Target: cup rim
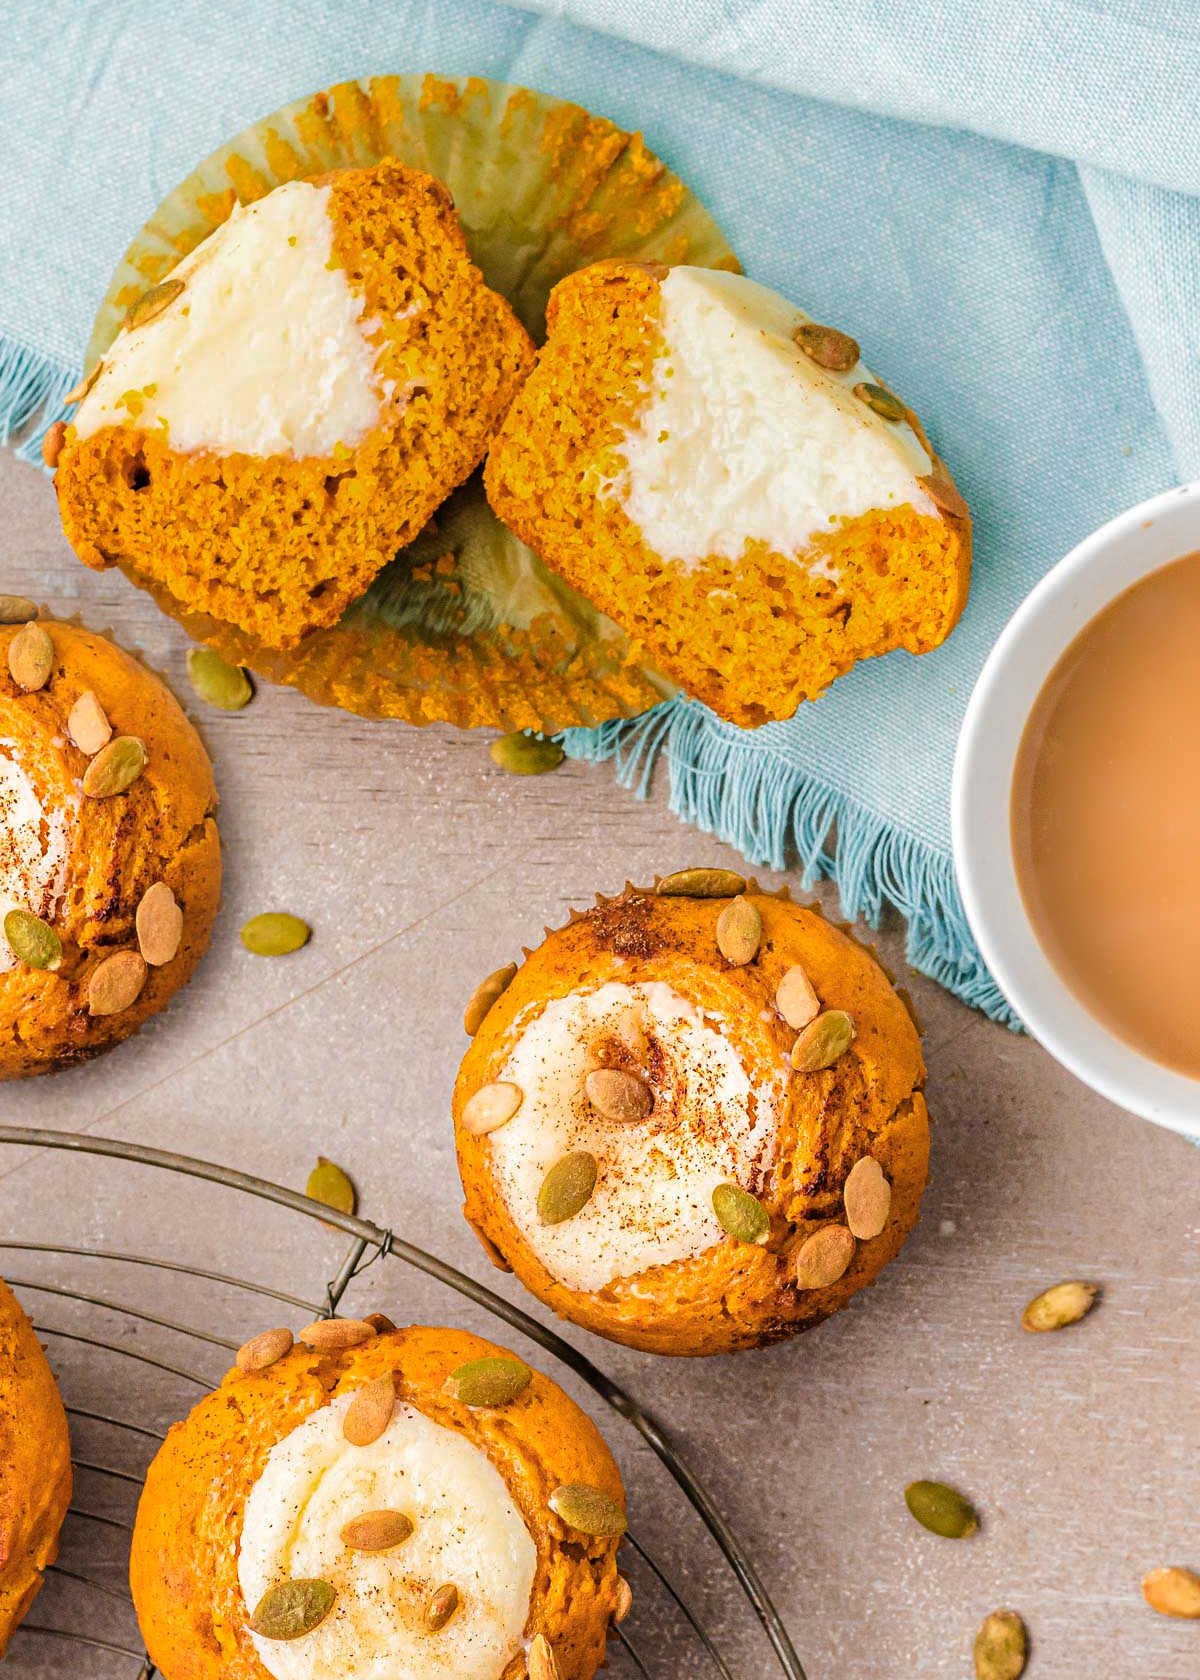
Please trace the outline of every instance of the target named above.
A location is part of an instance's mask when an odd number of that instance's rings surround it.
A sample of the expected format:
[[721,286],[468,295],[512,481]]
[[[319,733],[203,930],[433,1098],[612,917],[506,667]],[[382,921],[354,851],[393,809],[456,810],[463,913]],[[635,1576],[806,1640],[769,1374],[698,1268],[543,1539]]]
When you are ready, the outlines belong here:
[[[1152,1060],[1121,1039],[1080,1003],[1044,952],[1027,913],[1017,880],[1010,825],[1011,787],[1017,752],[1032,706],[1054,666],[1078,633],[1127,588],[1168,563],[1200,548],[1200,482],[1191,482],[1154,496],[1111,519],[1077,544],[1042,577],[1013,613],[989,653],[970,696],[958,738],[951,786],[951,827],[954,869],[966,918],[985,962],[1022,1023],[1052,1056],[1087,1085],[1120,1107],[1184,1135],[1200,1134],[1200,1082]],[[1187,525],[1191,539],[1172,536],[1179,525]]]

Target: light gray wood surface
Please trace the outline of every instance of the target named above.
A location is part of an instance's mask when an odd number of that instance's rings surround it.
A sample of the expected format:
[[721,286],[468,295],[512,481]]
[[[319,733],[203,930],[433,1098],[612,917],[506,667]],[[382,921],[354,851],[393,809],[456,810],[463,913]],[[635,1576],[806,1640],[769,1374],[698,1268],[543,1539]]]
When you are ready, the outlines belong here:
[[[907,976],[925,1025],[935,1151],[921,1225],[899,1261],[837,1320],[783,1348],[705,1362],[660,1360],[566,1333],[668,1427],[752,1552],[813,1680],[961,1680],[980,1617],[999,1605],[1020,1609],[1032,1631],[1034,1680],[1198,1680],[1200,1624],[1163,1621],[1141,1603],[1139,1577],[1160,1562],[1200,1563],[1200,1336],[1200,1151],[1091,1097],[1032,1044],[987,1023],[922,978]],[[216,762],[228,874],[212,950],[191,988],[134,1041],[87,1068],[0,1091],[3,1121],[104,1134],[189,1152],[300,1187],[318,1151],[342,1161],[361,1186],[363,1212],[546,1316],[488,1265],[462,1222],[446,1108],[463,1041],[461,1004],[476,980],[600,890],[693,862],[739,860],[668,813],[664,776],[645,804],[616,787],[609,768],[571,765],[541,779],[508,778],[491,764],[483,735],[364,722],[265,687],[243,715],[199,714],[183,679],[185,636],[117,575],[86,572],[62,542],[47,481],[6,456],[0,466],[5,549],[1,585],[114,634],[166,673],[197,719]],[[9,1147],[0,1150],[0,1240],[103,1245],[175,1256],[309,1295],[334,1271],[345,1244],[321,1229],[155,1173]],[[598,1414],[634,1486],[636,1524],[711,1618],[746,1680],[777,1673],[728,1575],[678,1495],[623,1423]],[[71,1404],[164,1426],[196,1396],[194,1385],[55,1335],[48,1344]],[[281,1315],[169,1273],[128,1268],[104,1288],[153,1315],[209,1325],[233,1341]],[[21,1291],[39,1320],[217,1374],[226,1355],[37,1290]],[[387,1260],[354,1285],[353,1304],[487,1328],[486,1316]],[[15,1640],[7,1671],[14,1679],[133,1677],[137,1664],[29,1634]],[[979,1505],[982,1532],[960,1544],[916,1528],[902,1502],[905,1483],[924,1475],[956,1483]],[[1070,1275],[1102,1281],[1104,1304],[1084,1325],[1056,1337],[1022,1334],[1019,1311],[1037,1289]],[[134,1630],[121,1606],[60,1578],[48,1586],[31,1619],[130,1643]],[[630,1627],[660,1680],[707,1672],[650,1587],[640,1590]],[[249,957],[236,940],[242,920],[267,907],[295,910],[315,928],[304,952],[274,964]],[[121,1532],[70,1519],[63,1563],[120,1587]],[[0,1251],[10,1274],[99,1294],[94,1263]],[[149,1443],[83,1420],[76,1441],[83,1455],[137,1472]],[[78,1502],[93,1512],[130,1516],[136,1487],[83,1471]],[[897,971],[903,967],[900,930],[887,930],[880,948]]]

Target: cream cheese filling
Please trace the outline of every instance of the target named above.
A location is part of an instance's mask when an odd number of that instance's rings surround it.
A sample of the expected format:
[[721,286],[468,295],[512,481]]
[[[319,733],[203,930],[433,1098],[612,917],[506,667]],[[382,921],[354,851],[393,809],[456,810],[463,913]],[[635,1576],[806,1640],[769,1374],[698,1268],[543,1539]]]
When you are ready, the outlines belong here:
[[292,181],[234,213],[171,272],[185,288],[165,309],[142,325],[121,331],[105,356],[103,371],[77,409],[74,425],[81,439],[110,424],[161,433],[174,450],[257,455],[330,456],[339,444],[350,448],[379,422],[382,396],[375,376],[376,350],[368,340],[362,298],[353,291],[344,270],[332,261],[332,231],[328,213],[330,187]]
[[[712,1208],[712,1189],[726,1180],[759,1189],[774,1157],[776,1128],[786,1082],[782,1071],[766,1086],[753,1083],[732,1041],[697,1006],[664,982],[613,982],[551,1000],[529,1016],[497,1079],[518,1085],[524,1096],[516,1116],[490,1135],[493,1176],[509,1212],[535,1254],[558,1281],[575,1291],[593,1291],[656,1266],[688,1260],[724,1237]],[[537,1210],[538,1191],[547,1172],[563,1155],[582,1149],[595,1155],[599,1167],[595,1191],[581,1211],[557,1225],[543,1225]],[[587,1073],[600,1065],[623,1065],[645,1076],[655,1096],[650,1119],[634,1122],[608,1121],[590,1105],[583,1087]]]
[[662,558],[691,568],[710,556],[737,562],[752,541],[784,556],[801,556],[815,535],[846,519],[908,503],[921,513],[936,514],[936,505],[917,478],[930,472],[930,457],[907,422],[886,422],[852,394],[854,385],[876,379],[861,362],[845,374],[819,368],[794,342],[793,330],[810,318],[779,296],[742,276],[682,266],[671,269],[660,287],[663,350],[656,359],[647,396],[617,448],[625,464],[610,489],[646,541]]
[[[317,1629],[292,1641],[273,1641],[251,1635],[261,1663],[274,1680],[495,1680],[521,1648],[537,1563],[536,1545],[501,1475],[485,1453],[464,1437],[401,1403],[385,1433],[370,1447],[351,1446],[342,1435],[342,1420],[350,1395],[314,1412],[272,1448],[246,1502],[237,1567],[248,1617],[268,1589],[287,1578],[320,1578],[336,1588],[335,1605]],[[353,1518],[374,1510],[401,1510],[414,1524],[410,1537],[386,1553],[351,1552],[340,1539],[341,1529]],[[450,1582],[459,1589],[460,1606],[441,1632],[430,1632],[423,1623],[424,1608],[437,1588]]]
[[[9,909],[22,908],[52,922],[65,892],[70,857],[72,819],[69,811],[44,806],[29,775],[17,759],[15,742],[0,740],[0,927]],[[14,967],[17,962],[4,938],[0,938],[0,973]]]

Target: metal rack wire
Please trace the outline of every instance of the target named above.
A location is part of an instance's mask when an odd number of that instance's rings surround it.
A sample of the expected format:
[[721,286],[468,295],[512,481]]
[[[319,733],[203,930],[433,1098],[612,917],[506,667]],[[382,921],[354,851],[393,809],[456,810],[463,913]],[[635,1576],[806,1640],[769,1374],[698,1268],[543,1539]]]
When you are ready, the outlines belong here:
[[[396,1261],[449,1288],[547,1352],[627,1423],[663,1467],[714,1542],[717,1567],[731,1575],[762,1633],[762,1656],[784,1680],[807,1680],[789,1634],[742,1544],[660,1425],[626,1392],[562,1337],[478,1281],[397,1235],[361,1218],[334,1212],[285,1187],[199,1159],[113,1139],[0,1124],[0,1144],[103,1158],[200,1180],[336,1229],[350,1242],[332,1278],[306,1296],[182,1260],[118,1248],[10,1239],[0,1235],[0,1272],[23,1300],[43,1340],[86,1348],[87,1357],[125,1360],[202,1392],[216,1385],[238,1343],[214,1330],[155,1313],[86,1280],[93,1276],[139,1280],[152,1273],[182,1288],[185,1279],[312,1317],[336,1312],[358,1277],[377,1262]],[[31,1653],[25,1673],[43,1672],[34,1642],[54,1642],[113,1659],[123,1680],[153,1680],[158,1673],[141,1648],[125,1579],[130,1517],[112,1507],[114,1489],[137,1489],[163,1432],[113,1409],[83,1406],[67,1384],[65,1398],[72,1426],[77,1491],[63,1537],[89,1535],[68,1553],[85,1552],[88,1567],[55,1564],[48,1587],[10,1647],[8,1673],[20,1680],[24,1653]],[[627,1624],[617,1628],[611,1660],[615,1674],[665,1680],[685,1674],[691,1679],[749,1680],[750,1669],[734,1665],[710,1624],[649,1545],[632,1533],[626,1539],[634,1560],[625,1569],[635,1575],[635,1609]],[[54,1323],[56,1302],[114,1315],[127,1339],[113,1340]],[[187,1363],[132,1343],[147,1331],[185,1338]],[[21,1256],[32,1262],[67,1259],[72,1264],[71,1287],[23,1272]],[[118,1439],[133,1468],[110,1464],[93,1443],[98,1435]],[[220,1367],[212,1372],[194,1367],[205,1348],[222,1352]]]

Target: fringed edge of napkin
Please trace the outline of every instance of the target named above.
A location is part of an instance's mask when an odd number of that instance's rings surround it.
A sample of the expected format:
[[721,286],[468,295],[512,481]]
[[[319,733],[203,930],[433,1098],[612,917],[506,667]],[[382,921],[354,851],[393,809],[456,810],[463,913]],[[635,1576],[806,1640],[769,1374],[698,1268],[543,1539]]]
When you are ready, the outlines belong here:
[[66,395],[78,381],[78,371],[64,366],[9,338],[0,337],[0,446],[16,445],[16,453],[20,459],[40,465],[42,442],[46,432],[57,419],[67,419]]
[[619,783],[645,798],[659,757],[665,754],[670,776],[670,810],[736,848],[751,864],[782,870],[798,859],[806,887],[822,877],[836,882],[844,915],[877,926],[885,905],[892,905],[906,918],[908,963],[983,1013],[1017,1031],[1021,1026],[976,949],[959,897],[950,857],[905,833],[776,753],[719,727],[699,704],[678,697],[632,720],[615,720],[596,729],[569,729],[560,738],[569,756],[591,762],[614,761]]

